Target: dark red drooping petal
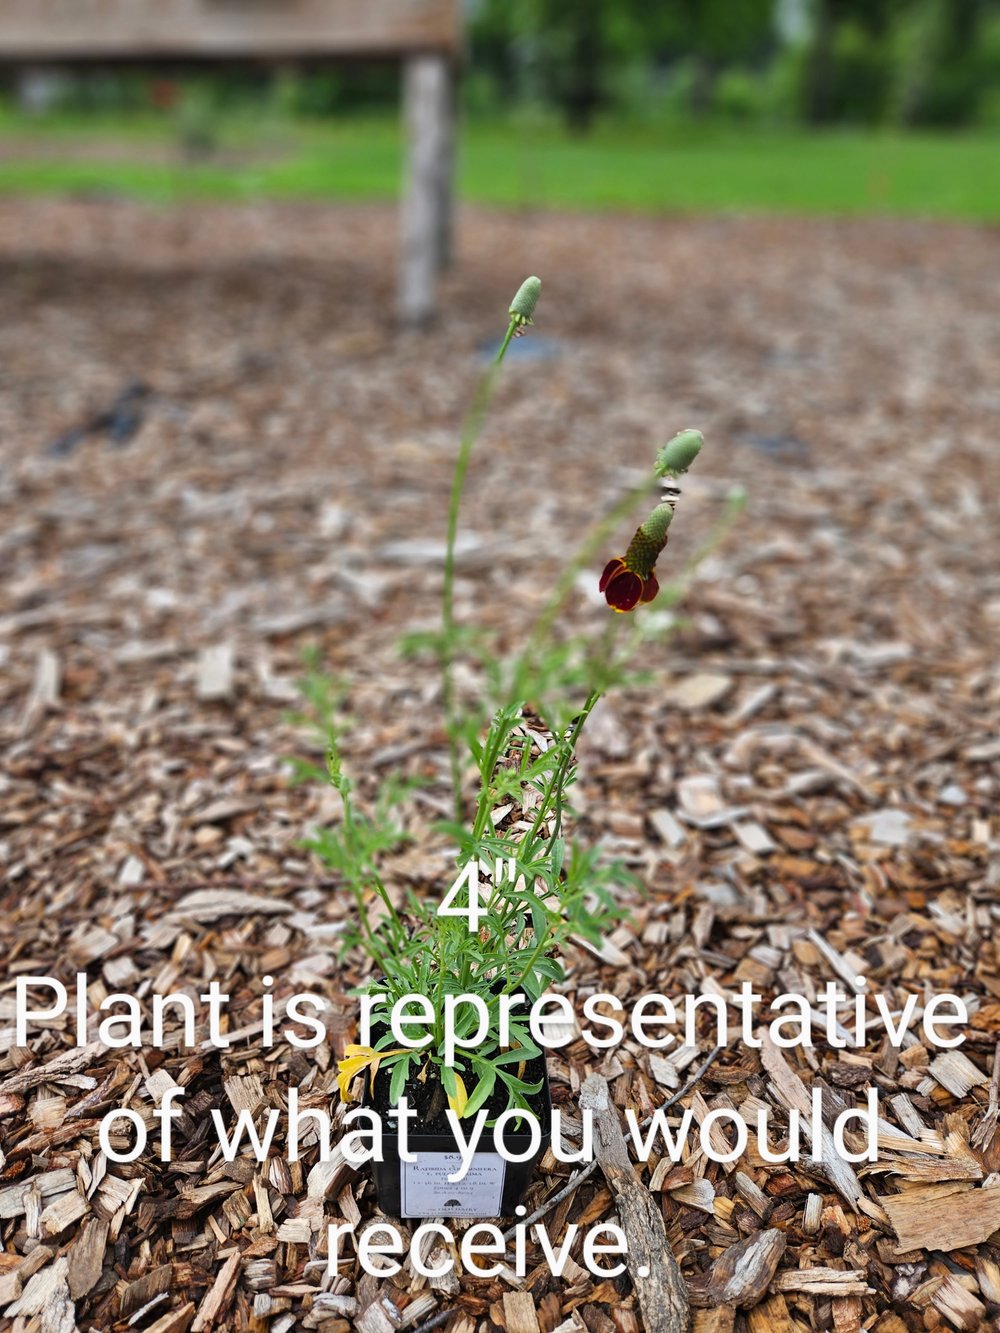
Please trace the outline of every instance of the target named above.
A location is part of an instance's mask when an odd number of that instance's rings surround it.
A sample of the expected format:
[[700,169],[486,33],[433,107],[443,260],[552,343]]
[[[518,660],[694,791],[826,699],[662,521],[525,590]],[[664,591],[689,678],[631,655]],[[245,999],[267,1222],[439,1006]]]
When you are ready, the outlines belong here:
[[643,582],[639,575],[623,568],[611,577],[605,589],[606,600],[613,609],[623,612],[632,610],[639,603],[643,590]]
[[615,573],[624,568],[624,561],[619,557],[615,557],[608,562],[602,574],[599,584],[599,591],[604,592],[610,580]]
[[645,582],[642,594],[640,600],[643,603],[651,602],[659,594],[660,588],[655,572],[651,572]]

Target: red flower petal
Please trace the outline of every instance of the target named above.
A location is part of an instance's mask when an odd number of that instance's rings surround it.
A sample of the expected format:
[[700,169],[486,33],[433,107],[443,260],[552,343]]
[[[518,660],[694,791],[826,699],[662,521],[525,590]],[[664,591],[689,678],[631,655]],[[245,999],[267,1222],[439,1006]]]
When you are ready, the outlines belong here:
[[638,603],[643,591],[643,582],[639,575],[623,568],[609,580],[605,590],[606,601],[614,610],[623,612],[632,610]]
[[658,594],[660,590],[659,584],[654,571],[650,573],[649,577],[646,579],[640,601],[644,603],[652,602]]
[[604,592],[610,580],[615,573],[624,568],[624,561],[619,557],[615,557],[606,564],[599,583],[599,591]]

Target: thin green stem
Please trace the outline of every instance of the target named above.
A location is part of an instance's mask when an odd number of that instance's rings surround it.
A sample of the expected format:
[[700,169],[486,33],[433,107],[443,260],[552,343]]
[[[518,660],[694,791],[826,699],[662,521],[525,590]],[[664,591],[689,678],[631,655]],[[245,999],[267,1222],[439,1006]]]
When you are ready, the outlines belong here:
[[570,736],[564,740],[560,759],[548,783],[529,835],[529,840],[534,838],[548,814],[555,796],[557,815],[556,826],[549,845],[551,846],[557,836],[561,821],[564,788],[569,767],[573,760],[576,745],[584,725],[601,696],[602,690],[592,690],[588,696],[583,708],[576,718]]
[[506,333],[496,356],[494,364],[498,366],[503,359],[510,342],[515,335],[518,325],[515,319],[511,318]]
[[494,393],[501,363],[517,327],[516,321],[512,318],[494,362],[480,379],[461,431],[460,444],[453,475],[449,507],[442,599],[442,637],[440,655],[442,674],[444,712],[448,736],[451,779],[456,817],[460,819],[462,815],[461,771],[458,721],[454,682],[454,643],[455,635],[454,602],[455,553],[460,505],[472,452],[481,432],[483,422]]

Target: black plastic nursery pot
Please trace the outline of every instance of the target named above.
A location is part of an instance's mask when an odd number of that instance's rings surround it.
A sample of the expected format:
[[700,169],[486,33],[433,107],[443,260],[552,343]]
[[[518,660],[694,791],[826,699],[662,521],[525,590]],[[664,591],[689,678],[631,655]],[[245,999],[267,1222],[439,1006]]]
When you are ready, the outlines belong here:
[[[381,1212],[401,1219],[437,1217],[454,1218],[486,1218],[513,1217],[526,1192],[536,1166],[551,1142],[551,1099],[547,1066],[544,1070],[542,1088],[534,1099],[541,1137],[537,1149],[523,1160],[507,1161],[497,1150],[493,1130],[485,1127],[468,1171],[460,1181],[447,1180],[462,1167],[458,1144],[452,1132],[426,1134],[411,1120],[407,1143],[409,1151],[417,1160],[410,1162],[400,1160],[395,1119],[382,1118],[382,1161],[372,1161],[373,1179]],[[533,1136],[523,1127],[514,1130],[515,1120],[501,1129],[504,1150],[519,1158],[530,1151]],[[362,1105],[374,1109],[368,1078]],[[463,1124],[463,1131],[470,1133],[475,1117]]]

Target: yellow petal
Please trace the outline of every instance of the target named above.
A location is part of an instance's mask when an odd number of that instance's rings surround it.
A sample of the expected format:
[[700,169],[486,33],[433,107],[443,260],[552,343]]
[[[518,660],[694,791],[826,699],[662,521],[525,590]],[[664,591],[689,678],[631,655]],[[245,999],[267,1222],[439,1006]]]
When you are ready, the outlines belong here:
[[346,1103],[350,1100],[349,1094],[351,1081],[357,1071],[353,1069],[345,1062],[338,1065],[337,1081],[340,1100]]
[[346,1074],[351,1078],[361,1070],[366,1067],[369,1062],[368,1057],[355,1057],[346,1058],[338,1063],[338,1070]]
[[337,1079],[341,1100],[345,1102],[349,1101],[350,1085],[356,1075],[364,1069],[370,1067],[372,1082],[382,1059],[390,1055],[405,1054],[406,1048],[399,1048],[383,1051],[376,1051],[372,1047],[350,1044],[345,1049],[345,1057],[339,1061]]
[[455,1096],[448,1094],[448,1101],[450,1107],[460,1119],[463,1115],[468,1101],[468,1097],[462,1077],[455,1072],[456,1093]]
[[351,1083],[356,1075],[369,1063],[367,1057],[352,1056],[338,1062],[337,1082],[341,1098],[345,1103],[350,1100],[349,1092]]

